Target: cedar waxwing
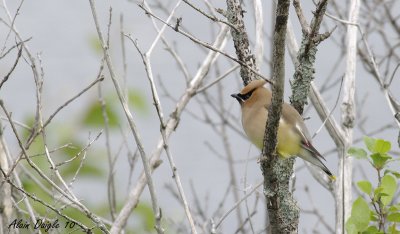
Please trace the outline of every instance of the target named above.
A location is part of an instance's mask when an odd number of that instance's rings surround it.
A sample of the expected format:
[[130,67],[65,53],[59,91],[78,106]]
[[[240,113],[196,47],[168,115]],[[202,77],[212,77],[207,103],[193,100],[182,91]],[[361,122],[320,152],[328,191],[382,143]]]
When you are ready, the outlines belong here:
[[[277,135],[277,153],[283,158],[298,156],[320,168],[334,181],[335,177],[323,163],[321,160],[325,158],[315,149],[311,143],[311,138],[302,118],[300,114],[290,105],[286,103],[283,103],[282,108],[282,112]],[[263,85],[267,84],[265,80],[253,80],[238,93],[230,95],[237,99],[237,100],[241,106],[242,116],[242,123],[245,133],[253,144],[260,149],[262,149],[265,129],[268,116],[268,109],[271,104],[272,93]]]

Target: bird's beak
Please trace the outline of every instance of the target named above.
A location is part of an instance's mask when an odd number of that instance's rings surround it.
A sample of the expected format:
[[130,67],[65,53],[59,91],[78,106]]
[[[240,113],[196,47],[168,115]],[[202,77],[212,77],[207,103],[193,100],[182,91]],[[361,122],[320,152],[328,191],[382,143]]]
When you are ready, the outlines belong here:
[[239,94],[240,93],[235,93],[237,94],[231,94],[231,97],[235,98],[240,104],[244,102],[243,101]]

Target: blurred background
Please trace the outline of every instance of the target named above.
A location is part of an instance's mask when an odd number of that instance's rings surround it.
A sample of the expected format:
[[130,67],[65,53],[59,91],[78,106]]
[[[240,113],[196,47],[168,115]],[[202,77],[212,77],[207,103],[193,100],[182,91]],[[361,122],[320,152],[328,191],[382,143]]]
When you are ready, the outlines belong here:
[[[60,107],[100,77],[105,77],[60,110],[45,128],[45,141],[41,136],[34,138],[27,152],[42,170],[52,179],[57,180],[44,154],[46,144],[55,163],[62,163],[69,159],[75,159],[59,166],[60,173],[78,199],[93,212],[111,222],[128,197],[143,169],[138,150],[109,74],[88,1],[9,1],[3,0],[0,13],[0,37],[1,47],[0,72],[4,78],[16,61],[18,50],[15,46],[22,38],[39,68],[42,83],[40,112],[44,122]],[[239,106],[230,94],[238,92],[243,86],[236,63],[221,55],[212,65],[199,87],[205,87],[222,75],[231,70],[222,80],[192,97],[179,119],[179,124],[168,140],[169,151],[173,157],[188,201],[200,231],[208,232],[235,203],[237,199],[244,196],[263,180],[258,160],[259,152],[245,137],[241,127]],[[127,99],[147,156],[151,155],[160,140],[160,124],[142,58],[127,34],[136,41],[143,54],[149,49],[163,23],[147,15],[136,1],[96,1],[96,8],[102,33],[109,36],[109,50],[118,80]],[[152,69],[165,120],[168,119],[209,52],[206,48],[197,44],[170,28],[166,28],[162,38],[155,46],[150,58]],[[392,79],[389,88],[395,98],[400,99],[399,87],[400,83],[398,68],[400,61],[399,3],[395,1],[361,1],[359,23],[386,83]],[[392,142],[392,154],[399,155],[397,140],[399,131],[379,83],[372,73],[365,56],[366,49],[359,35],[356,87],[357,113],[354,131],[354,145],[362,147],[361,136],[379,137]],[[318,46],[315,69],[315,82],[336,121],[340,122],[341,81],[345,71],[346,26],[331,17],[325,16],[320,33],[333,30],[332,35]],[[296,160],[294,195],[301,210],[299,233],[334,233],[335,205],[332,194],[314,179],[301,160]],[[28,55],[24,52],[8,79],[0,89],[0,97],[16,124],[19,135],[24,142],[28,142],[38,111],[38,91]],[[162,164],[154,171],[153,179],[166,233],[190,233],[173,177],[173,173],[163,150],[161,156]],[[223,220],[216,233],[243,233],[239,220],[244,223],[244,233],[264,233],[266,224],[266,207],[262,186]],[[176,10],[170,23],[174,26],[178,17],[182,19],[180,28],[202,41],[212,44],[222,25],[212,21],[183,2]],[[338,155],[336,147],[312,106],[308,104],[304,116],[311,134],[317,133],[313,140],[316,147],[327,159],[326,165],[337,174]],[[16,168],[27,191],[57,207],[62,205],[55,192],[23,159]],[[138,205],[129,218],[126,233],[156,233],[153,229],[154,221],[149,192],[146,187]],[[261,74],[269,77],[271,72],[271,42],[273,23],[273,2],[263,2],[264,36],[264,57],[259,65]],[[5,114],[0,112],[1,124],[10,155],[15,160],[22,151]],[[253,1],[243,1],[244,17],[252,48],[255,47],[255,22]],[[153,14],[166,21],[177,1],[146,1]],[[355,180],[363,178],[374,180],[375,176],[366,161],[355,160],[353,173]],[[340,1],[329,1],[327,13],[345,21],[348,16],[348,6]],[[225,1],[190,1],[208,14],[214,14],[217,8],[226,9]],[[293,77],[294,65],[287,54],[285,100],[291,95],[289,80]],[[300,46],[302,36],[300,24],[291,5],[290,18],[297,41]],[[91,221],[81,212],[66,205],[65,212],[91,227]],[[301,1],[307,21],[312,18],[315,7],[313,1]],[[42,216],[51,218],[55,215],[44,206],[34,202],[35,210]],[[223,50],[236,58],[232,40],[229,35]],[[9,28],[12,23],[21,39]],[[395,171],[400,169],[398,162],[393,164]],[[116,207],[116,213],[111,215],[112,205]],[[26,208],[21,202],[18,212]]]

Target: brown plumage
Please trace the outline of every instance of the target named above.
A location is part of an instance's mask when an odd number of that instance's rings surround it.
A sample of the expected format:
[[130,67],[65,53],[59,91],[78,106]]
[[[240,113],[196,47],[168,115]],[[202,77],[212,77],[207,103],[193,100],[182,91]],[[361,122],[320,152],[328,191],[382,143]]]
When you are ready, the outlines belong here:
[[[320,168],[332,179],[334,179],[334,177],[327,167],[322,163],[321,159],[325,160],[321,154],[315,149],[311,142],[311,138],[309,133],[300,114],[290,105],[286,103],[283,103],[282,108],[282,113],[279,125],[277,139],[277,152],[281,157],[286,158],[298,156],[307,161]],[[237,99],[237,100],[241,106],[242,114],[242,123],[244,130],[250,141],[260,149],[263,147],[263,142],[266,123],[268,115],[268,109],[271,104],[271,92],[263,86],[267,83],[263,80],[254,80],[242,89],[240,93],[230,95]]]

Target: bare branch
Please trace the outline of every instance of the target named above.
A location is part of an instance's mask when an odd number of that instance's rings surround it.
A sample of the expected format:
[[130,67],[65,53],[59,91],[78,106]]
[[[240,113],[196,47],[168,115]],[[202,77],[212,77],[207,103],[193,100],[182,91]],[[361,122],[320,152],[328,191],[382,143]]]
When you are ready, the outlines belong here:
[[[165,124],[165,129],[166,139],[168,139],[173,131],[177,128],[182,112],[198,88],[200,84],[209,70],[211,65],[214,63],[219,54],[214,51],[210,51],[208,55],[205,59],[201,67],[199,68],[197,73],[191,81],[189,86],[176,105],[176,107],[173,112],[168,116],[170,116],[169,120]],[[146,184],[146,178],[143,171],[135,187],[130,192],[127,200],[117,217],[111,228],[111,233],[120,233],[121,229],[125,226],[128,218],[132,210],[137,204],[140,196]],[[158,142],[156,149],[154,150],[150,159],[151,171],[160,163],[160,155],[164,145],[164,140],[162,137]],[[222,49],[225,45],[228,28],[227,26],[223,26],[212,47],[218,48],[218,50]]]
[[301,26],[302,28],[303,34],[309,34],[311,30],[305,17],[303,13],[303,12],[300,1],[298,0],[293,0],[293,5]]
[[296,110],[301,114],[303,113],[304,107],[307,103],[307,97],[309,93],[311,81],[314,79],[314,75],[315,71],[314,67],[317,49],[316,47],[320,41],[318,39],[318,32],[327,6],[328,0],[321,0],[317,4],[313,19],[311,21],[310,28],[310,32],[306,34],[304,32],[302,41],[301,46],[297,55],[298,63],[295,68],[295,73],[291,82],[292,91],[293,91],[290,101]]
[[1,89],[1,88],[5,82],[9,79],[10,75],[12,74],[16,67],[22,54],[22,47],[20,47],[18,52],[17,57],[14,63],[14,64],[10,70],[4,77],[2,81],[0,83],[0,91]]
[[[232,60],[236,62],[253,74],[252,76],[256,76],[257,75],[258,77],[263,79],[272,84],[272,81],[266,77],[261,74],[257,70],[253,68],[251,64],[247,64],[239,59],[236,58],[220,50],[219,50],[211,45],[196,38],[188,33],[183,31],[179,29],[177,32],[181,34],[198,44],[204,46],[204,47],[219,53]],[[163,23],[172,29],[175,30],[175,26],[172,25],[166,22],[157,16],[155,15],[142,5],[140,3],[138,6],[143,9],[146,13],[146,14],[150,15]]]
[[224,20],[218,18],[212,15],[210,15],[206,13],[198,7],[191,3],[187,0],[183,0],[183,2],[184,2],[195,10],[199,12],[199,13],[203,15],[207,18],[215,22],[218,22],[223,23],[227,25],[236,30],[236,27],[232,24],[231,23]]
[[258,65],[258,69],[261,69],[262,62],[264,54],[264,30],[263,32],[264,26],[263,12],[262,9],[263,5],[262,4],[262,0],[254,0],[253,3],[254,7],[255,23],[255,30],[256,36],[255,34],[256,39],[255,44],[255,54],[256,64]]
[[246,85],[252,80],[257,79],[256,74],[252,72],[253,70],[258,71],[258,68],[254,56],[251,52],[249,45],[249,41],[245,27],[243,19],[243,10],[241,6],[241,2],[237,0],[227,0],[227,9],[226,16],[231,24],[235,25],[236,30],[231,29],[232,38],[234,43],[237,59],[241,65],[240,74],[243,81],[244,85]]
[[100,27],[97,16],[95,5],[93,0],[89,0],[93,17],[98,35],[102,46],[103,51],[110,75],[116,91],[120,102],[123,108],[125,115],[127,119],[132,133],[135,139],[138,149],[140,153],[146,177],[146,179],[151,196],[153,211],[155,215],[156,226],[155,228],[158,233],[165,233],[161,225],[161,209],[159,208],[156,194],[153,182],[151,175],[151,168],[146,154],[143,146],[142,141],[131,113],[127,102],[119,85],[112,63],[108,48],[105,41],[102,33]]
[[294,159],[289,159],[283,160],[278,158],[276,151],[277,139],[277,133],[281,114],[284,90],[285,70],[285,47],[287,24],[289,13],[290,0],[279,0],[277,5],[275,27],[273,39],[273,76],[274,84],[272,87],[272,100],[271,105],[268,111],[268,118],[264,135],[262,154],[261,167],[264,177],[264,183],[265,195],[267,199],[267,204],[270,223],[272,233],[298,233],[299,209],[290,191],[289,184],[290,179],[293,173],[293,169]]
[[[212,229],[216,230],[230,213],[236,209],[237,209],[237,205],[238,206],[244,201],[258,189],[263,183],[264,182],[259,182],[261,183],[256,184],[249,192],[238,201],[224,214],[222,216],[218,222],[214,225],[213,225]],[[213,233],[212,231],[211,233]]]
[[[183,188],[178,170],[176,166],[173,158],[169,150],[165,129],[166,128],[161,105],[159,96],[155,85],[151,66],[150,57],[150,50],[144,54],[139,48],[136,41],[134,41],[129,35],[128,37],[134,45],[140,55],[142,59],[151,88],[152,95],[155,107],[159,118],[160,124],[160,131],[162,136],[163,142],[163,146],[170,164],[175,182],[178,189],[179,194],[183,204],[185,212],[189,222],[191,229],[192,234],[196,234],[197,232],[194,222]],[[160,34],[163,32],[161,31],[158,33]]]
[[[338,186],[335,194],[336,202],[336,234],[343,233],[345,230],[344,226],[347,220],[350,216],[351,208],[352,186],[352,172],[353,168],[352,163],[352,157],[348,157],[347,152],[353,141],[353,130],[355,118],[355,85],[356,73],[357,51],[357,28],[353,25],[347,25],[347,37],[346,60],[346,70],[344,80],[344,87],[343,98],[341,107],[342,111],[341,121],[342,129],[344,134],[345,144],[343,149],[339,151],[339,167]],[[358,19],[360,4],[361,4],[359,0],[353,0],[350,2],[349,17],[349,21],[353,23],[357,23]]]

